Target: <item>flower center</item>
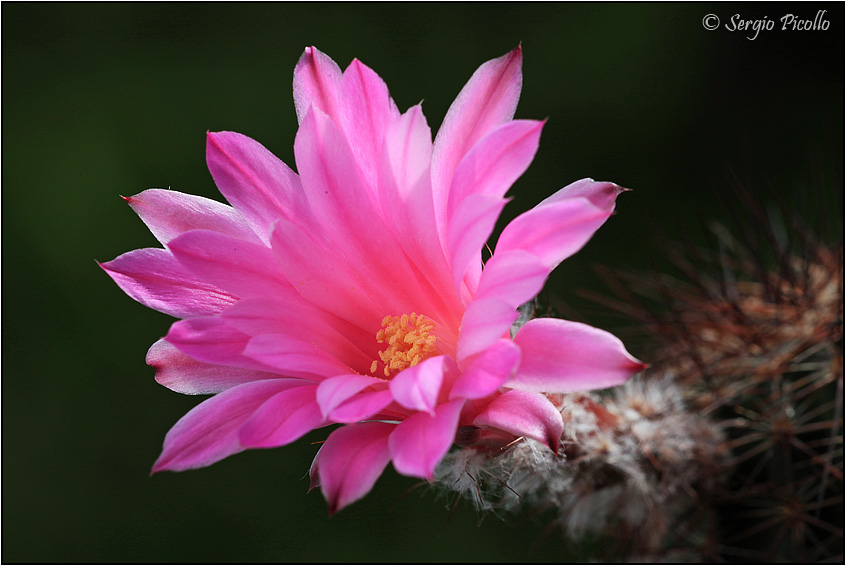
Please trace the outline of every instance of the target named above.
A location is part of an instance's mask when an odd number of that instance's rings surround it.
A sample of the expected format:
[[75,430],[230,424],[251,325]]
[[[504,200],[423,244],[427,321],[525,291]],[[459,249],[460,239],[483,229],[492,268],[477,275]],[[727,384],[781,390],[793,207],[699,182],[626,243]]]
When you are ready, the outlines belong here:
[[[386,348],[379,352],[379,356],[384,367],[384,376],[389,377],[394,373],[415,365],[437,353],[435,346],[438,337],[434,334],[434,323],[425,316],[414,313],[410,315],[404,314],[400,316],[387,315],[381,322],[382,328],[375,334],[378,344],[387,344]],[[374,360],[371,365],[371,373],[375,373],[378,366],[378,360]]]

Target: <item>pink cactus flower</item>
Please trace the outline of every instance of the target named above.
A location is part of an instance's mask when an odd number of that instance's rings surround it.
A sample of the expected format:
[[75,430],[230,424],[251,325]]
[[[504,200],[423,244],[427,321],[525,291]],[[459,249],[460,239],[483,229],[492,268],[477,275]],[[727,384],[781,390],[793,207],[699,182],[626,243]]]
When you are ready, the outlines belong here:
[[160,384],[182,394],[214,394],[191,410],[170,430],[152,472],[201,468],[245,449],[283,446],[320,427],[341,423],[327,438],[312,464],[312,485],[320,485],[332,513],[365,496],[390,461],[399,474],[430,479],[460,430],[537,439],[556,451],[563,424],[560,412],[546,395],[619,385],[643,367],[612,334],[583,324],[550,318],[529,320],[511,337],[519,306],[535,297],[557,264],[580,249],[612,213],[620,186],[586,179],[571,183],[505,227],[489,260],[483,264],[481,253],[507,200],[503,195],[530,164],[538,147],[543,121],[512,120],[520,93],[522,53],[520,48],[480,66],[453,102],[434,141],[419,104],[400,114],[380,76],[356,59],[343,72],[330,57],[308,47],[295,67],[293,89],[299,128],[294,144],[297,174],[253,139],[229,131],[207,134],[207,163],[217,186],[231,206],[170,190],[149,189],[126,200],[165,247],[134,250],[101,265],[123,291],[142,304],[180,319],[146,356]]

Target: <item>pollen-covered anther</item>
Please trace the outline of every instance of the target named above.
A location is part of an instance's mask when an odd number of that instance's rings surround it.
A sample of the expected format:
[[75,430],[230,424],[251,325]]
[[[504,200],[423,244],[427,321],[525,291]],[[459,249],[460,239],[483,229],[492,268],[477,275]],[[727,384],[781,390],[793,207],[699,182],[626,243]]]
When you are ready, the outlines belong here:
[[[405,314],[399,316],[389,315],[382,320],[381,329],[376,332],[377,343],[389,345],[378,353],[384,367],[383,372],[386,377],[415,365],[437,353],[435,346],[438,337],[434,334],[434,323],[423,315],[412,313],[411,315]],[[371,372],[375,373],[379,362],[375,360],[371,365]]]

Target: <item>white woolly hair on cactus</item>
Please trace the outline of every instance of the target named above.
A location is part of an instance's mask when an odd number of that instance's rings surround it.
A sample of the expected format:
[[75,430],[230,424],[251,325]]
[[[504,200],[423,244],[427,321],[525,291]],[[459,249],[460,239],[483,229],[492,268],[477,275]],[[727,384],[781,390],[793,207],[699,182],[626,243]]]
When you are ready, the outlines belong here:
[[[691,246],[667,248],[683,279],[660,273],[603,272],[619,300],[595,293],[584,294],[635,319],[641,333],[653,337],[652,351],[644,357],[654,365],[625,384],[608,391],[548,396],[560,409],[565,424],[558,455],[537,441],[521,438],[464,447],[449,454],[435,472],[436,485],[459,494],[482,512],[543,512],[573,541],[596,535],[612,544],[597,545],[602,559],[673,560],[843,561],[843,227],[830,245],[793,216],[768,213],[743,190],[741,199],[756,222],[741,224],[741,240],[719,223],[710,227],[718,242],[716,253]],[[536,304],[525,305],[517,327],[530,318]]]

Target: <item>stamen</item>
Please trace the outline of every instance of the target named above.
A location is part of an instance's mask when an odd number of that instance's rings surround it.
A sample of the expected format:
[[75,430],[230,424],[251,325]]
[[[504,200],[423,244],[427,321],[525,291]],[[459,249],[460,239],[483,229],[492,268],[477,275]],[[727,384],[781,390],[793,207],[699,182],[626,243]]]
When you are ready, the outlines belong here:
[[[384,376],[389,377],[394,373],[415,365],[437,353],[435,346],[438,337],[434,334],[434,323],[425,316],[414,313],[399,316],[387,315],[382,322],[382,328],[376,334],[377,342],[381,344],[388,343],[387,347],[378,353],[384,367]],[[371,366],[371,373],[375,373],[379,362],[374,360]]]

